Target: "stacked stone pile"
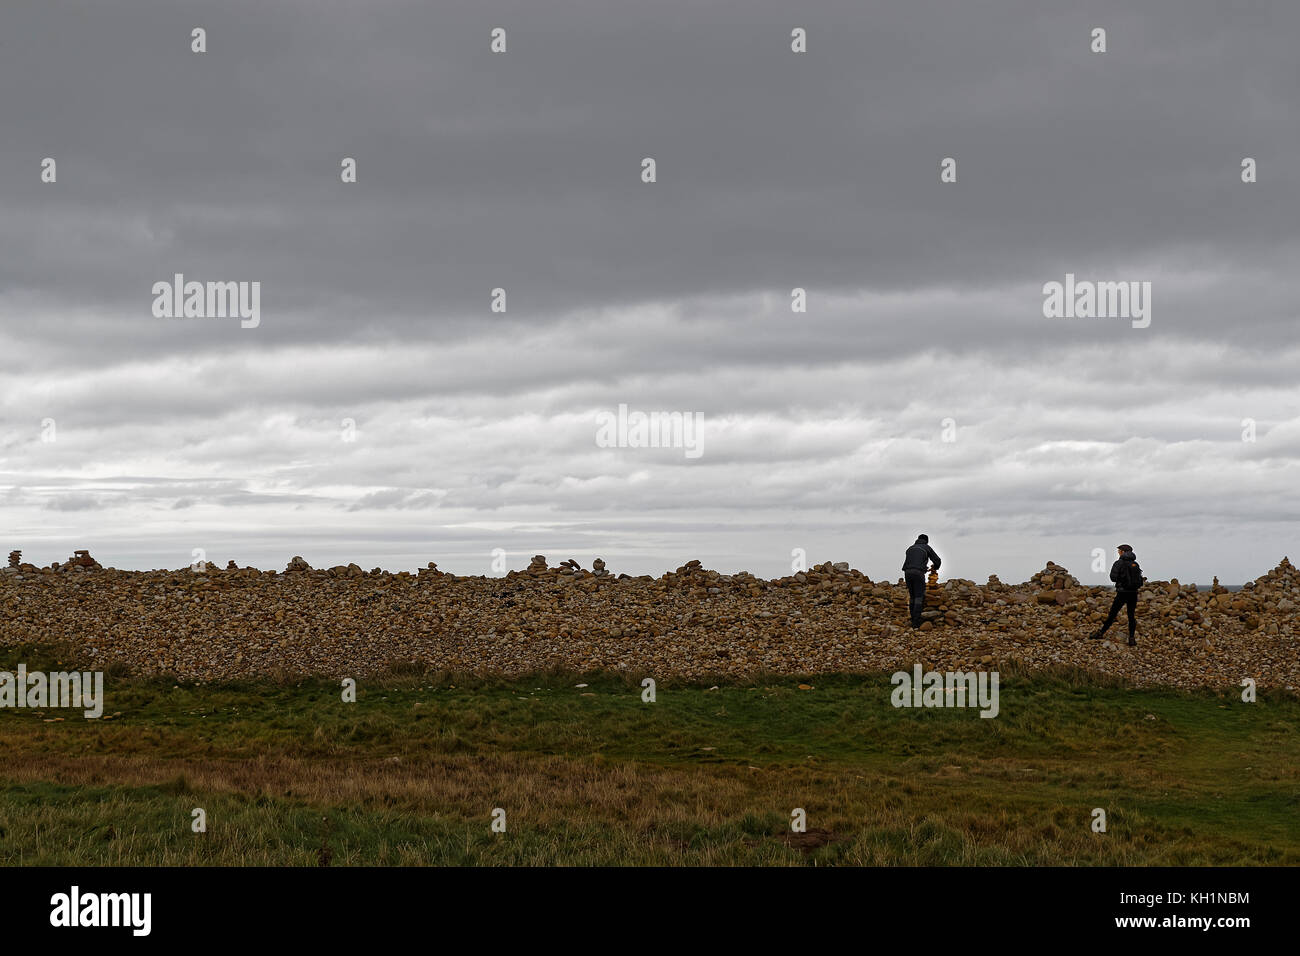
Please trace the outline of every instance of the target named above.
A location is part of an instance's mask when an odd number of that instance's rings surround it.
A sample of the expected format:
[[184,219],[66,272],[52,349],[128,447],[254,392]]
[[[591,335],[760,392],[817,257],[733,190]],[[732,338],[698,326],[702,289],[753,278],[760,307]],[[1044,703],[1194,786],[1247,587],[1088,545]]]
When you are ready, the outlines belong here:
[[90,556],[89,550],[75,550],[73,556],[61,564],[57,563],[52,567],[56,570],[63,572],[91,570],[102,570],[101,564]]
[[1176,581],[1150,581],[1140,594],[1137,648],[1085,639],[1107,613],[1115,590],[1103,576],[1088,586],[1053,561],[1021,585],[948,578],[929,590],[920,632],[907,627],[907,593],[901,582],[876,582],[843,562],[826,562],[775,580],[713,571],[695,559],[659,577],[612,574],[600,558],[586,571],[573,558],[551,568],[543,555],[503,577],[460,576],[438,570],[433,562],[415,574],[345,565],[318,570],[296,555],[282,573],[235,566],[137,572],[106,569],[83,551],[64,565],[48,568],[13,562],[0,577],[0,643],[70,641],[97,662],[121,662],[134,671],[205,680],[279,672],[361,676],[398,664],[495,675],[559,668],[570,670],[617,669],[668,679],[895,669],[919,662],[938,669],[1002,666],[1014,661],[1027,668],[1078,667],[1146,684],[1236,686],[1248,676],[1263,686],[1300,686],[1300,572],[1287,560],[1235,593],[1217,585],[1204,593]]

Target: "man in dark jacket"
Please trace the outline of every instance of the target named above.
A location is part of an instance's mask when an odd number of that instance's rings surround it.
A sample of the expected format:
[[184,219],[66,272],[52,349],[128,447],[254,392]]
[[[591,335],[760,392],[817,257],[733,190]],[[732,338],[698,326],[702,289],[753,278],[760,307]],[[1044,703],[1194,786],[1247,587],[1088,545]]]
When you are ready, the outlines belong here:
[[1127,607],[1128,630],[1128,646],[1135,646],[1136,617],[1135,613],[1138,591],[1145,579],[1137,562],[1133,549],[1127,544],[1118,545],[1119,557],[1112,566],[1109,578],[1115,583],[1116,593],[1108,616],[1100,630],[1091,635],[1091,639],[1101,639],[1109,628],[1117,619],[1119,609],[1123,606]]
[[928,562],[932,563],[931,571],[937,571],[941,563],[940,558],[928,544],[928,535],[920,534],[914,544],[908,548],[902,568],[909,594],[911,624],[912,628],[918,628],[922,622],[921,614],[924,606],[926,585],[925,576]]

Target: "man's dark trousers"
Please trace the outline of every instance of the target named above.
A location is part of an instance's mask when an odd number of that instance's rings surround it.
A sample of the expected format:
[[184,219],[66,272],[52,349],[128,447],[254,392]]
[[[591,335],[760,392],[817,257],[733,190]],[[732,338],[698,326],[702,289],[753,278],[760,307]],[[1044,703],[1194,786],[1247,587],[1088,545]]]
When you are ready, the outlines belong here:
[[919,627],[922,622],[921,616],[924,605],[926,587],[924,571],[905,571],[905,579],[909,594],[911,623],[913,627]]
[[1116,621],[1121,607],[1127,605],[1128,632],[1130,641],[1134,640],[1136,628],[1136,617],[1135,612],[1138,593],[1135,589],[1134,591],[1117,591],[1114,598],[1109,614],[1099,633],[1104,634],[1109,627]]

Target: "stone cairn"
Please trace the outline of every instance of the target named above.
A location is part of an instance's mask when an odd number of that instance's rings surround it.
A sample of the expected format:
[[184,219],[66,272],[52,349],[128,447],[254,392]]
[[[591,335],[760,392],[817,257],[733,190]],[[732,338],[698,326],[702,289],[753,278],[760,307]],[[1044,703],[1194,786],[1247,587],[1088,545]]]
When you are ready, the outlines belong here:
[[21,564],[21,558],[22,554],[21,550],[15,550],[10,552],[8,559],[8,566],[11,568],[19,568]]
[[1073,595],[1081,586],[1079,581],[1063,566],[1049,560],[1044,569],[1031,576],[1029,584],[1038,589],[1033,599],[1040,604],[1055,604],[1063,606],[1070,602]]
[[73,557],[60,565],[53,565],[57,570],[68,571],[79,568],[94,570],[102,569],[102,565],[91,557],[88,550],[83,549],[74,551]]

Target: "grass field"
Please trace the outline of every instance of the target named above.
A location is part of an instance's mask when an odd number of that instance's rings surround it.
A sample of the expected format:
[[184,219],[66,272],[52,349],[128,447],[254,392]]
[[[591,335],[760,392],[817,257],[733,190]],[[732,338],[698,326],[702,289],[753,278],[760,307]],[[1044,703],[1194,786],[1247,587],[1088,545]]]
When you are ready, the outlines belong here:
[[[1137,691],[1072,675],[1032,676],[1003,672],[1000,716],[981,720],[976,710],[894,709],[886,674],[801,679],[784,677],[722,687],[660,685],[656,704],[643,703],[635,680],[609,675],[549,675],[503,683],[412,672],[360,684],[357,703],[342,703],[338,683],[318,681],[193,686],[107,674],[105,719],[85,720],[79,711],[0,709],[0,863],[7,865],[263,865],[544,864],[1195,865],[1300,863],[1300,699],[1269,694],[1248,705],[1236,693]],[[69,670],[68,658],[41,646],[0,649],[0,670]],[[791,833],[791,810],[806,810],[807,833]],[[207,833],[191,831],[191,810],[206,810]],[[493,808],[506,810],[506,833],[491,832]],[[1092,810],[1106,810],[1107,833],[1092,832]]]

